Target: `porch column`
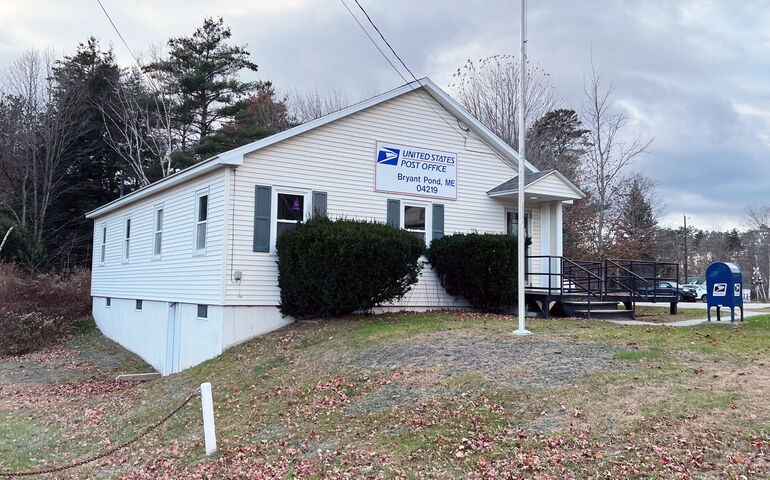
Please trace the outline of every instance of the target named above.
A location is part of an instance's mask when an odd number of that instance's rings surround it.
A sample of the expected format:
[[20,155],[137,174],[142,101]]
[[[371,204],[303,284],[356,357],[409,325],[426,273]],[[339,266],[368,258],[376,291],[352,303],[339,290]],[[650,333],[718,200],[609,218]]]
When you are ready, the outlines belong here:
[[[540,255],[552,255],[553,244],[552,241],[552,231],[553,224],[551,202],[542,202],[540,205]],[[554,280],[546,273],[556,273],[549,269],[550,262],[548,258],[541,258],[539,264],[540,272],[542,273],[539,284],[546,287]]]

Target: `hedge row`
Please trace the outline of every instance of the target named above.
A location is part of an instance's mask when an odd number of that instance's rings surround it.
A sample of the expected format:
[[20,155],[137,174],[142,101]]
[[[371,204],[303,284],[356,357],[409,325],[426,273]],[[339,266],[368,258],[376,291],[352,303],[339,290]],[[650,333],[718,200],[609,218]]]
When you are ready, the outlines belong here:
[[281,291],[281,313],[299,318],[343,315],[358,311],[367,311],[378,305],[401,299],[417,281],[421,266],[418,260],[424,250],[424,242],[407,232],[381,223],[347,220],[332,221],[324,217],[318,217],[310,220],[283,234],[277,241],[279,284]]

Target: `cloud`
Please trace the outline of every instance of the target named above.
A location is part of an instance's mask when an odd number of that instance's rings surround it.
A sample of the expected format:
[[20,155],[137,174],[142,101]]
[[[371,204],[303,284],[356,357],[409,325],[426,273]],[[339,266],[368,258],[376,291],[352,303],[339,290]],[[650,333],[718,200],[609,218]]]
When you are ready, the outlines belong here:
[[[580,109],[584,79],[592,60],[605,78],[616,86],[617,108],[634,116],[628,135],[655,139],[648,153],[638,159],[633,168],[650,176],[658,183],[672,220],[686,212],[707,227],[732,224],[747,204],[766,203],[770,182],[770,30],[770,9],[764,0],[726,2],[703,0],[595,0],[591,2],[543,0],[529,2],[529,58],[542,66],[565,97],[565,107]],[[382,92],[402,83],[337,0],[289,0],[279,1],[203,0],[133,1],[102,0],[134,51],[142,52],[172,36],[188,34],[207,16],[224,15],[237,43],[248,44],[260,69],[256,77],[273,80],[280,89],[313,87],[342,90],[354,99]],[[451,82],[451,74],[467,60],[518,51],[518,3],[499,0],[471,4],[457,0],[439,0],[375,2],[370,0],[362,2],[416,76],[428,75],[444,87]],[[55,46],[61,52],[73,53],[76,44],[93,35],[113,44],[120,60],[127,66],[131,59],[94,1],[76,0],[64,4],[54,0],[6,0],[0,4],[4,27],[0,35],[0,64],[6,64],[26,49]]]

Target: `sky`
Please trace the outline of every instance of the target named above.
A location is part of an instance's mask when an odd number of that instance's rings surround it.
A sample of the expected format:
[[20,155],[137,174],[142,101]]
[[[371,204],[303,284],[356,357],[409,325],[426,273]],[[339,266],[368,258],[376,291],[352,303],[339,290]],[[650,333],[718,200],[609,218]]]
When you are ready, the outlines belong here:
[[[699,228],[721,230],[744,226],[743,213],[748,204],[770,204],[770,1],[606,0],[530,0],[528,14],[528,57],[545,71],[563,98],[563,107],[579,110],[584,101],[583,86],[592,61],[600,74],[615,85],[614,108],[633,117],[627,134],[653,140],[648,152],[637,159],[631,169],[644,173],[658,183],[658,195],[666,207],[660,223],[677,227],[686,213],[689,225]],[[101,0],[132,50],[139,55],[165,43],[168,37],[191,34],[205,16],[222,16],[232,29],[234,42],[248,45],[254,60],[260,67],[257,77],[272,81],[281,90],[312,88],[342,91],[352,100],[368,97],[404,83],[370,43],[339,0]],[[473,2],[454,0],[359,0],[418,78],[425,75],[448,90],[454,72],[468,60],[519,51],[519,1],[483,0]],[[72,54],[77,44],[92,35],[114,48],[121,63],[128,66],[132,59],[95,0],[0,0],[0,69],[31,48],[51,48],[58,54]]]

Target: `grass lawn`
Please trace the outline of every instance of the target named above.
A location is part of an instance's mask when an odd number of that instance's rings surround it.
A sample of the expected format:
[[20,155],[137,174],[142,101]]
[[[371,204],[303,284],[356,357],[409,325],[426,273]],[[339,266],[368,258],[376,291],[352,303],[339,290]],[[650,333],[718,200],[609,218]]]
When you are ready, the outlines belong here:
[[[666,306],[636,306],[636,319],[642,321],[676,322],[681,320],[706,318],[707,314],[706,310],[691,308],[683,308],[680,304],[676,315],[670,315],[670,308],[667,304]],[[712,312],[715,320],[715,312]],[[729,312],[728,319],[729,321]]]
[[[141,384],[116,384],[109,380],[118,372],[137,372],[147,367],[92,329],[83,328],[64,345],[21,358],[0,360],[0,471],[34,469],[79,459],[124,441],[171,410],[203,381],[213,382],[219,452],[210,458],[204,456],[198,398],[158,430],[124,451],[61,476],[97,478],[500,478],[575,479],[769,478],[767,445],[770,440],[770,412],[765,403],[770,380],[770,316],[752,317],[743,325],[706,325],[690,328],[622,326],[600,321],[534,320],[527,325],[536,335],[514,338],[515,318],[472,314],[431,313],[386,315],[298,323],[235,348],[218,358],[182,373]],[[33,373],[8,375],[15,368]]]

